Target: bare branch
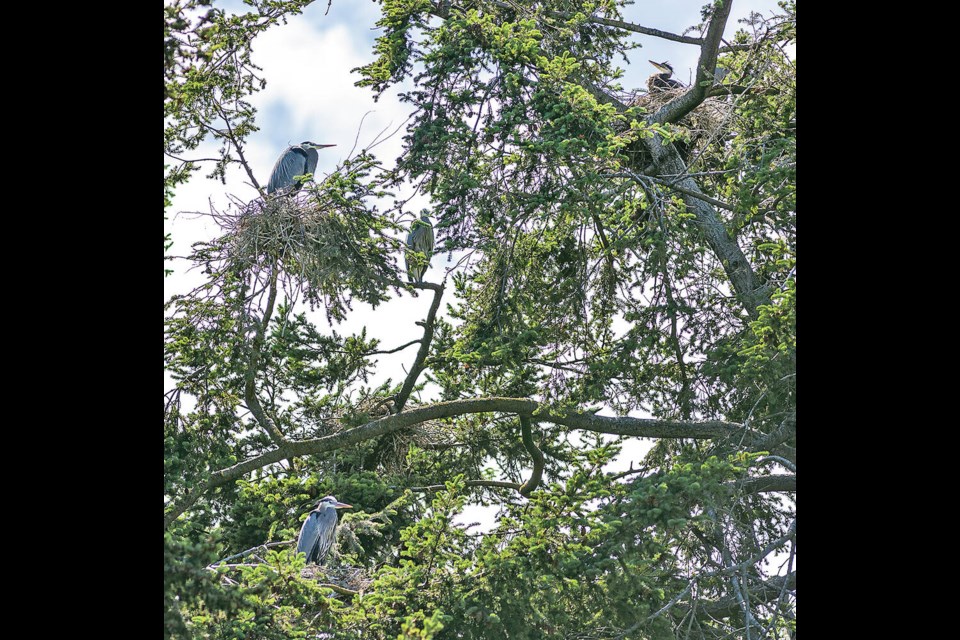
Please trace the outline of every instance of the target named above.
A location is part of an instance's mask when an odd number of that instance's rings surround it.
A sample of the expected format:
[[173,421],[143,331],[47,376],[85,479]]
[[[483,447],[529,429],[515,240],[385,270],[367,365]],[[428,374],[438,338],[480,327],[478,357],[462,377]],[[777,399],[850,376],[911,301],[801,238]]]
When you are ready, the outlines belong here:
[[268,543],[251,548],[237,554],[232,555],[207,566],[207,569],[214,569],[218,566],[223,565],[232,560],[248,556],[258,551],[280,546],[282,546],[294,544],[295,540],[289,540],[285,541],[281,541]]
[[539,486],[541,480],[545,462],[544,456],[534,441],[532,434],[530,416],[520,415],[519,418],[521,426],[523,444],[533,460],[534,465],[531,474],[530,479],[519,488],[519,492],[522,496],[527,497]]
[[730,95],[738,95],[748,93],[760,95],[779,95],[781,90],[771,87],[763,89],[759,88],[736,85],[716,85],[709,88],[705,97],[714,97]]
[[436,316],[444,290],[444,286],[430,283],[420,283],[412,285],[417,288],[434,290],[434,297],[423,326],[424,330],[423,336],[420,341],[420,347],[413,364],[395,401],[395,413],[400,413],[403,409],[412,392],[418,378],[425,367],[425,363],[433,337]]
[[405,344],[390,350],[380,350],[368,352],[366,355],[380,355],[391,354],[396,353],[407,348],[408,347],[421,342],[421,339],[417,339],[409,342]]
[[268,297],[262,320],[258,325],[251,347],[250,356],[246,373],[244,390],[245,402],[258,423],[266,432],[274,443],[281,446],[287,441],[276,425],[267,416],[257,396],[255,383],[260,363],[260,356],[265,340],[266,331],[272,316],[277,294],[277,269],[275,264],[271,271]]
[[244,168],[253,185],[262,196],[263,190],[254,176],[252,170],[243,153],[242,146],[239,139],[235,135],[229,120],[221,107],[218,103],[215,107],[226,125],[228,136],[233,146],[236,150],[240,159],[240,163]]

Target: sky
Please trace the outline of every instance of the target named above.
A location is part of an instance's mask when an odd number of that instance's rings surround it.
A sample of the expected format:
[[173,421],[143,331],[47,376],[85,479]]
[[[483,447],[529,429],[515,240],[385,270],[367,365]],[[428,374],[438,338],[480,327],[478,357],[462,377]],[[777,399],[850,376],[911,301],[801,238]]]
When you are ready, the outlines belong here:
[[[401,103],[396,95],[410,85],[389,88],[375,103],[372,90],[353,86],[360,76],[350,71],[372,61],[380,9],[378,3],[334,0],[327,14],[327,2],[320,0],[284,25],[273,27],[255,40],[253,58],[268,86],[249,100],[258,111],[257,124],[261,129],[250,137],[244,151],[258,181],[265,185],[276,160],[287,146],[305,140],[338,145],[329,149],[321,149],[317,175],[328,173],[345,157],[358,139],[358,149],[370,144],[381,131],[399,128],[410,115],[410,105]],[[242,169],[235,167],[227,171],[227,185],[204,178],[202,169],[176,191],[164,231],[172,234],[174,245],[169,254],[184,257],[193,242],[210,239],[223,233],[209,217],[189,212],[209,212],[211,206],[226,208],[229,193],[248,201],[257,195]],[[362,303],[354,303],[354,312],[337,331],[341,334],[354,332],[366,325],[369,335],[382,339],[381,349],[390,349],[422,336],[422,329],[413,323],[425,317],[431,296],[426,292],[417,298],[405,294],[374,309]],[[689,84],[699,52],[698,47],[637,34],[631,34],[643,47],[630,52],[623,83],[624,89],[645,88],[646,78],[655,71],[647,59],[672,62],[677,79]],[[624,20],[679,34],[700,20],[700,9],[706,0],[639,0],[625,10]],[[188,263],[182,259],[164,264],[176,272],[164,280],[164,299],[188,291],[202,281],[200,273],[187,271]],[[725,34],[729,39],[740,26],[737,21],[755,10],[766,15],[777,8],[774,0],[735,0]],[[397,381],[404,377],[403,365],[413,361],[414,347],[393,356],[382,356],[374,384],[390,377]],[[639,462],[651,443],[635,441],[628,444],[610,470],[626,470],[631,462]],[[377,156],[389,167],[402,151],[402,131],[376,148]],[[435,255],[425,280],[439,283],[456,258],[449,264],[447,254]],[[212,157],[217,145],[206,145],[193,152],[192,157]],[[430,203],[420,195],[404,208],[412,213]],[[320,331],[329,328],[321,310],[314,315]],[[238,0],[219,4],[228,9],[246,10]],[[448,287],[444,302],[452,302],[452,287]]]

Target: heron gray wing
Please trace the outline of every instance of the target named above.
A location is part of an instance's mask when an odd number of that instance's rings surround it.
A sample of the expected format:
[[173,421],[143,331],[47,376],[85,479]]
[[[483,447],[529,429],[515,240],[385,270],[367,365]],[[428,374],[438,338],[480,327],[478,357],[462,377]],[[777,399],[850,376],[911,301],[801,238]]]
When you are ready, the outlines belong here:
[[421,282],[428,266],[434,244],[434,233],[431,225],[421,220],[415,220],[407,237],[407,246],[410,251],[421,252],[425,254],[427,260],[427,264],[421,264],[417,261],[411,259],[410,253],[405,254],[405,261],[409,281]]
[[428,261],[431,256],[435,245],[434,231],[432,225],[426,225],[426,231],[424,235],[424,244],[425,246],[424,253],[428,256]]
[[318,517],[319,511],[312,511],[305,520],[302,526],[298,537],[296,549],[297,553],[303,553],[307,554],[307,563],[311,562],[311,554],[316,545],[317,539],[319,535]]
[[[308,155],[301,149],[297,147],[289,147],[280,157],[274,167],[267,186],[268,194],[294,187],[294,192],[300,187],[294,183],[294,176],[301,175],[307,173]],[[317,162],[314,161],[314,168]]]
[[331,507],[317,512],[318,533],[314,553],[315,561],[318,565],[326,556],[333,544],[335,536],[335,532],[338,521],[338,517],[335,509]]
[[429,258],[434,245],[434,234],[432,225],[421,220],[417,220],[407,237],[407,244],[412,250],[422,252]]
[[319,156],[317,148],[310,148],[306,150],[307,155],[305,169],[304,173],[314,174],[317,168]]

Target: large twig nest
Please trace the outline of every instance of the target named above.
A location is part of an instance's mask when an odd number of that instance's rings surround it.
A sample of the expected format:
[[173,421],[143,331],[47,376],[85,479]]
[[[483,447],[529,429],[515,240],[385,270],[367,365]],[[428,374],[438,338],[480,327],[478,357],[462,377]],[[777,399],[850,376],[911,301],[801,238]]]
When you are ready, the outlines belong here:
[[[723,98],[708,98],[673,126],[688,135],[691,149],[701,148],[717,137],[728,124],[731,113],[731,104]],[[649,92],[636,92],[625,97],[624,101],[628,106],[644,108],[649,113],[654,113],[666,104],[688,90],[688,88],[676,88]]]
[[309,565],[301,571],[301,577],[323,583],[336,585],[345,589],[358,592],[367,589],[373,581],[361,568],[342,566],[331,567],[327,566]]
[[257,281],[266,282],[266,276],[275,274],[281,287],[294,297],[302,293],[307,303],[326,306],[328,316],[343,318],[353,296],[375,306],[385,299],[385,289],[400,285],[394,255],[400,251],[396,241],[384,232],[390,224],[355,198],[344,198],[343,194],[321,186],[292,196],[259,198],[248,203],[238,203],[227,212],[216,212],[217,219],[227,232],[222,243],[223,257],[236,271],[252,274]]

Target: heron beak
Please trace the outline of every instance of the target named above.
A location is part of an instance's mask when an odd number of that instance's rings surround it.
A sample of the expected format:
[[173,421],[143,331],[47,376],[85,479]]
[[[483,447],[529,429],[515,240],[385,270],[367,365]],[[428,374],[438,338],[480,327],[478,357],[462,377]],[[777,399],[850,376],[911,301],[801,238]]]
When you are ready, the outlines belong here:
[[655,68],[662,72],[666,72],[671,71],[665,67],[660,63],[656,62],[652,60],[648,60]]
[[[338,509],[343,508],[352,508],[352,505],[340,502],[336,502],[333,506]],[[334,146],[332,145],[327,145],[330,146]]]
[[336,144],[318,144],[317,143],[316,148],[324,148],[336,146]]

